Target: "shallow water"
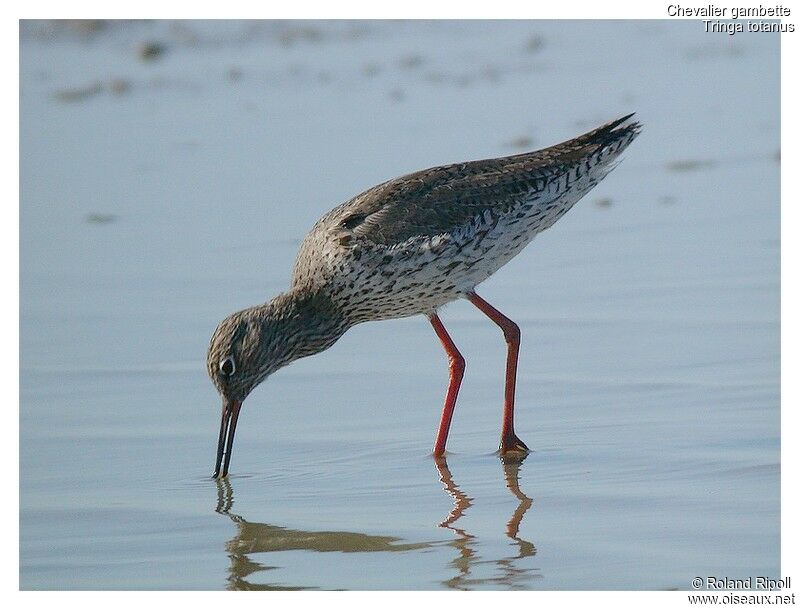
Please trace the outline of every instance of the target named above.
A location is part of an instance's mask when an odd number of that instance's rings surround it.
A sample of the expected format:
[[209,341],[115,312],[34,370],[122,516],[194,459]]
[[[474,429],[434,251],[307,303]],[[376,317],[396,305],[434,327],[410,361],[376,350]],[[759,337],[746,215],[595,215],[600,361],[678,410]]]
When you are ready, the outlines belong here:
[[[23,22],[21,49],[21,473],[20,586],[24,589],[671,589],[686,589],[694,575],[779,577],[780,444],[779,381],[779,38],[768,34],[710,35],[698,21],[592,22],[132,23],[96,29]],[[429,457],[446,384],[446,360],[429,324],[421,318],[361,325],[328,351],[278,372],[247,400],[239,423],[230,482],[211,481],[220,402],[205,374],[205,349],[219,319],[285,289],[298,242],[320,214],[375,182],[438,163],[508,154],[564,140],[633,109],[646,127],[618,169],[555,226],[482,286],[481,294],[523,327],[516,431],[535,450],[521,463],[504,463],[494,454],[500,425],[504,345],[498,330],[467,303],[453,303],[441,317],[469,362],[444,462]],[[137,49],[143,41],[162,41],[163,56],[142,60]]]

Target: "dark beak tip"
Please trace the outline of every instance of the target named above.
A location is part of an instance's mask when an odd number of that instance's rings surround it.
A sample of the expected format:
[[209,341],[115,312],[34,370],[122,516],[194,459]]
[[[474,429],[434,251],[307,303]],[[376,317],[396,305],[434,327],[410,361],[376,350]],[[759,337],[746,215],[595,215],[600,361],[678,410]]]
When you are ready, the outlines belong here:
[[243,401],[232,399],[224,399],[223,404],[216,463],[214,473],[212,477],[217,480],[226,478],[228,474],[235,431],[239,413]]

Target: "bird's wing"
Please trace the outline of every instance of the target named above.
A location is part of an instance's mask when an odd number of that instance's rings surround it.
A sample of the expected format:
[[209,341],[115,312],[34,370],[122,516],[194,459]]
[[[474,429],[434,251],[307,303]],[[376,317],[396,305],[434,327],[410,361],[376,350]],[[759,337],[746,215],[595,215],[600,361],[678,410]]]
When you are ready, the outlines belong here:
[[628,143],[638,132],[640,125],[634,122],[623,125],[632,115],[628,115],[571,140],[537,151],[512,156],[439,166],[402,176],[371,188],[333,210],[326,217],[328,227],[335,227],[338,235],[350,234],[354,237],[389,246],[403,242],[410,238],[424,235],[431,236],[455,230],[487,211],[497,214],[506,211],[534,192],[544,189],[553,180],[585,163],[587,171],[604,164],[610,156],[601,154],[605,149],[621,142]]

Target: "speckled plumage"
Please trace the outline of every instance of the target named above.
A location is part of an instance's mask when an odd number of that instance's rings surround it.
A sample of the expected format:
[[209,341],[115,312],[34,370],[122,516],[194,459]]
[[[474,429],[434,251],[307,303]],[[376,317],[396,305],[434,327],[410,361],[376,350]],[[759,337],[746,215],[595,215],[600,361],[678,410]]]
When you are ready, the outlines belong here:
[[611,163],[639,133],[637,122],[618,127],[628,116],[567,142],[535,152],[431,168],[403,176],[371,188],[326,214],[303,240],[295,265],[291,288],[309,287],[325,291],[353,323],[428,313],[474,289],[524,248],[536,234],[552,225],[611,170]]
[[322,217],[305,237],[295,263],[290,290],[267,303],[235,313],[224,320],[215,330],[208,352],[208,371],[224,402],[215,476],[219,473],[223,452],[227,455],[222,476],[226,475],[238,410],[250,391],[276,370],[297,359],[329,348],[349,327],[362,322],[423,314],[429,317],[451,360],[451,382],[435,452],[442,454],[464,362],[435,313],[439,307],[458,298],[467,298],[502,328],[509,347],[502,449],[528,451],[513,431],[513,399],[520,328],[475,294],[474,288],[515,256],[540,232],[548,228],[612,170],[614,162],[642,128],[627,115],[576,138],[542,150],[512,156],[434,167],[390,180],[365,191]]

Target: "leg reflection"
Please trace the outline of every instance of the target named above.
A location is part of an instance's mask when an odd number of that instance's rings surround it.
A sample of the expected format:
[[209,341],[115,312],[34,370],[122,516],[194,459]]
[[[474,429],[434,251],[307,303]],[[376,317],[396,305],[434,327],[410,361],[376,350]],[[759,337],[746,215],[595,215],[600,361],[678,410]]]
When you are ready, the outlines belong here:
[[[435,464],[443,487],[453,500],[453,507],[449,514],[438,526],[454,531],[456,538],[449,544],[458,550],[458,555],[451,563],[458,573],[452,578],[443,582],[449,588],[466,590],[483,586],[514,589],[525,588],[524,583],[533,578],[541,577],[534,568],[526,568],[518,566],[519,560],[536,555],[536,549],[533,543],[519,536],[520,525],[526,513],[533,504],[533,500],[522,491],[519,484],[519,473],[521,465],[527,455],[508,455],[501,458],[506,486],[519,502],[507,524],[505,534],[519,550],[513,557],[503,557],[495,559],[484,559],[476,552],[480,542],[476,536],[455,525],[475,500],[462,491],[454,481],[445,457],[435,458]],[[495,573],[485,576],[477,572],[488,567],[495,568]]]
[[446,519],[440,523],[439,527],[450,529],[458,536],[451,544],[459,551],[459,556],[450,563],[458,570],[459,574],[444,583],[449,587],[457,589],[468,589],[463,581],[467,581],[470,574],[471,563],[475,558],[475,550],[470,546],[475,537],[464,530],[452,525],[461,518],[466,510],[472,505],[472,499],[462,492],[454,482],[444,456],[435,457],[435,462],[440,478],[445,490],[453,499],[453,507]]
[[519,486],[519,471],[522,463],[528,455],[520,455],[518,456],[511,456],[501,457],[507,487],[519,501],[519,505],[513,514],[507,525],[507,536],[515,542],[519,548],[518,558],[536,555],[536,547],[530,542],[518,537],[518,533],[520,525],[524,516],[533,504],[533,500],[523,493]]

